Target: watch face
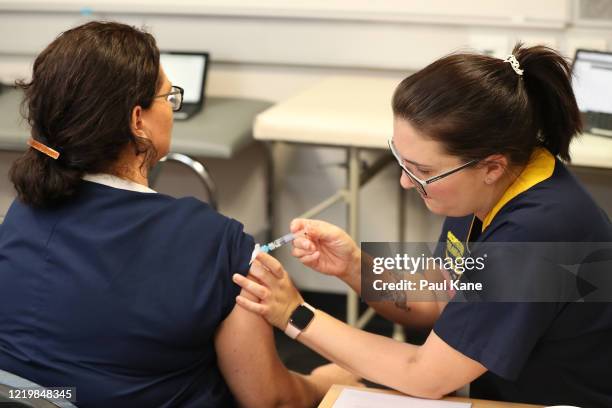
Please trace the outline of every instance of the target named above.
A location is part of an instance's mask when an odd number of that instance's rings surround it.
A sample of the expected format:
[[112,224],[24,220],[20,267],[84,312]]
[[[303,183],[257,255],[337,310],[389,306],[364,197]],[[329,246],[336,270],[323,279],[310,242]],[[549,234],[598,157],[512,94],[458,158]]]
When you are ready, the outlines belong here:
[[308,325],[314,316],[314,312],[308,308],[300,304],[291,315],[290,322],[292,325],[300,330],[304,330]]

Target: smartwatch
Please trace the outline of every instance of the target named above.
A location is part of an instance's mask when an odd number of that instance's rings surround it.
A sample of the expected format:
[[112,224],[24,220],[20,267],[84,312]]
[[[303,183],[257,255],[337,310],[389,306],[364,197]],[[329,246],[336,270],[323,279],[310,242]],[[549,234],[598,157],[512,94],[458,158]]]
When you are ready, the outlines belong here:
[[295,309],[292,313],[289,319],[287,327],[285,330],[285,334],[291,338],[296,339],[309,325],[315,317],[315,308],[308,304],[304,302]]

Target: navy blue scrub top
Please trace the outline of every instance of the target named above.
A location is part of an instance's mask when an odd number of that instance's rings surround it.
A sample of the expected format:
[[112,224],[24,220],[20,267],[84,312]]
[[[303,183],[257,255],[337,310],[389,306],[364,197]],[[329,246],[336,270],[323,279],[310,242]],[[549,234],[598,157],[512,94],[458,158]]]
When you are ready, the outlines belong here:
[[240,288],[231,281],[232,273],[246,274],[254,243],[239,222],[221,215],[196,198],[176,199],[165,195],[125,190],[83,180],[77,195],[66,204],[52,210],[34,209],[15,199],[0,229],[0,368],[45,386],[76,387],[76,404],[81,407],[232,407],[234,401],[216,363],[213,333],[233,308]]
[[[450,301],[434,326],[434,332],[451,347],[485,366],[489,370],[470,385],[470,396],[476,398],[553,405],[575,405],[583,408],[612,406],[612,303],[542,302],[474,302]],[[473,216],[445,219],[437,256],[462,256],[470,252],[470,244],[477,247],[477,242],[612,242],[612,227],[609,219],[564,165],[543,149],[538,149],[519,178],[509,189],[485,220],[481,222]],[[486,268],[485,274],[509,273],[513,271]]]

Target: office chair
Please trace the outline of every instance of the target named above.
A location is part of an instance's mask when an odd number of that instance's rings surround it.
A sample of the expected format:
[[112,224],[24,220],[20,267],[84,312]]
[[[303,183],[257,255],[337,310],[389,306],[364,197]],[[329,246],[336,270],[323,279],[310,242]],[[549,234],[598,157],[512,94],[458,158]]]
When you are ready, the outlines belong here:
[[19,399],[11,398],[11,390],[20,389],[28,389],[45,390],[46,388],[19,376],[0,369],[0,407],[5,408],[77,408],[74,404],[64,399],[55,399],[51,400],[44,398]]
[[207,196],[206,200],[212,208],[216,210],[218,208],[217,191],[216,186],[208,170],[204,164],[199,161],[184,154],[178,153],[169,153],[168,155],[161,159],[159,163],[152,169],[149,175],[149,185],[152,189],[158,181],[164,163],[169,162],[177,163],[193,172],[197,177],[205,189]]

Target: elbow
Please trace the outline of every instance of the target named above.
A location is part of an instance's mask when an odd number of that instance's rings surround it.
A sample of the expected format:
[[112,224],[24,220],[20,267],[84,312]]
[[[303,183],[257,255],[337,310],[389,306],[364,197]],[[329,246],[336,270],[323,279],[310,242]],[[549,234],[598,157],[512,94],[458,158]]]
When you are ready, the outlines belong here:
[[240,403],[237,405],[241,408],[283,408],[290,407],[285,402],[278,399],[264,398],[258,398],[245,403]]
[[290,398],[280,396],[270,396],[266,398],[260,398],[256,400],[252,400],[245,404],[241,405],[240,404],[241,408],[288,408],[305,407],[305,401],[300,401],[296,398]]
[[439,387],[434,384],[417,384],[419,385],[413,383],[409,384],[404,384],[400,387],[396,388],[396,390],[408,395],[415,397],[427,399],[437,400],[443,398],[447,393],[442,390],[442,387]]
[[[289,382],[279,381],[275,383],[271,383],[266,386],[261,388],[259,394],[255,397],[251,394],[241,407],[246,408],[310,408],[316,406],[317,401],[315,401],[317,397],[316,392],[308,387],[300,381],[298,381],[298,376],[294,373],[290,373]],[[281,377],[280,375],[273,378]]]
[[293,402],[282,401],[275,405],[274,404],[274,408],[293,408],[302,406],[299,402],[295,401]]
[[428,387],[430,388],[423,389],[422,392],[419,392],[420,395],[415,395],[418,397],[428,399],[437,400],[442,398],[447,394],[438,389],[439,388],[434,388]]
[[428,369],[421,364],[417,356],[413,356],[410,360],[408,369],[404,371],[407,374],[396,389],[397,390],[405,394],[420,398],[436,400],[441,399],[449,393],[448,386],[441,377],[437,377],[433,379],[427,376],[423,376],[422,373]]
[[284,399],[282,400],[277,400],[273,405],[269,405],[268,407],[279,408],[292,408],[301,407],[305,407],[308,405],[303,401],[301,401],[297,399],[291,400]]

